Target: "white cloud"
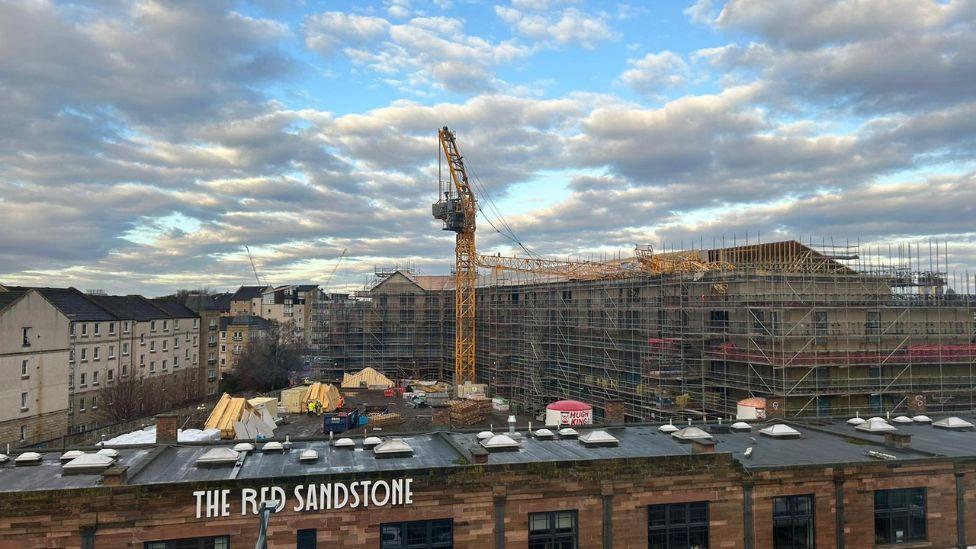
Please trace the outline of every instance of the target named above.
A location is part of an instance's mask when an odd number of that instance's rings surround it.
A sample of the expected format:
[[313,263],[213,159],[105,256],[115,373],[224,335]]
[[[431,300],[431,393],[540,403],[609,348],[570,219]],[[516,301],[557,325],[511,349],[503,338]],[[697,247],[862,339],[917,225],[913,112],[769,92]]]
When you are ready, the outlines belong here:
[[350,14],[342,12],[325,12],[309,16],[304,23],[303,27],[306,45],[311,49],[324,56],[329,57],[342,47],[367,44],[385,37],[390,27],[390,23],[383,18]]
[[526,58],[533,53],[531,49],[512,40],[493,42],[480,37],[465,34],[463,20],[447,17],[416,17],[402,24],[391,24],[383,19],[356,17],[360,28],[368,28],[369,32],[356,31],[344,44],[342,35],[332,30],[336,25],[341,26],[342,17],[325,14],[310,17],[305,26],[306,40],[310,45],[325,43],[325,48],[316,49],[322,53],[330,53],[341,47],[352,61],[384,75],[400,75],[409,80],[410,86],[420,88],[435,85],[449,90],[470,93],[498,88],[501,83],[494,75],[494,68]]
[[661,89],[675,87],[684,84],[689,73],[689,66],[681,56],[669,51],[664,51],[657,53],[649,53],[640,59],[632,59],[627,62],[630,68],[621,75],[620,81],[641,93],[648,94],[657,92]]
[[577,45],[592,50],[600,43],[617,38],[618,34],[609,25],[606,14],[588,14],[574,7],[559,10],[529,11],[520,4],[513,2],[513,7],[495,6],[495,13],[503,21],[511,26],[514,32],[524,37],[551,45],[558,46]]

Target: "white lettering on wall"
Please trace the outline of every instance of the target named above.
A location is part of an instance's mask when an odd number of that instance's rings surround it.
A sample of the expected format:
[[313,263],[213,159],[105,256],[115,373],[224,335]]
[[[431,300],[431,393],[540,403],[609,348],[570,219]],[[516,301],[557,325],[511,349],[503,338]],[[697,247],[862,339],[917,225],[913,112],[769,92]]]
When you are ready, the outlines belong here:
[[[290,495],[293,501],[291,507],[294,512],[305,512],[335,510],[344,508],[355,509],[360,508],[409,505],[413,503],[412,479],[407,478],[388,481],[357,481],[349,483],[327,483],[296,485]],[[284,488],[277,486],[267,486],[259,488],[243,488],[240,493],[240,515],[257,514],[262,501],[278,501],[277,513],[286,507],[289,495]],[[196,518],[213,518],[230,516],[230,490],[203,490],[191,492],[195,499]]]

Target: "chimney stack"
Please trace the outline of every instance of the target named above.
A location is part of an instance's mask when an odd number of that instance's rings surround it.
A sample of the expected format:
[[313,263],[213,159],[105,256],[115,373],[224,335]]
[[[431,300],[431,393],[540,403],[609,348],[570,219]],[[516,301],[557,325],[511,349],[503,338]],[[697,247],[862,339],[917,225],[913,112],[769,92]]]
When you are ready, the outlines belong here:
[[605,404],[604,411],[604,423],[610,425],[622,425],[625,421],[625,404],[621,401],[610,401]]
[[885,435],[885,446],[890,448],[903,449],[911,447],[911,434],[892,432],[887,432]]
[[178,440],[178,434],[179,416],[175,414],[160,414],[156,416],[156,444],[177,444]]
[[484,464],[488,462],[488,457],[489,453],[485,448],[473,447],[470,451],[472,458],[473,464]]
[[692,440],[692,454],[696,454],[715,453],[715,442],[711,440]]
[[127,467],[123,466],[112,466],[102,472],[102,485],[107,486],[113,486],[125,484],[127,479]]

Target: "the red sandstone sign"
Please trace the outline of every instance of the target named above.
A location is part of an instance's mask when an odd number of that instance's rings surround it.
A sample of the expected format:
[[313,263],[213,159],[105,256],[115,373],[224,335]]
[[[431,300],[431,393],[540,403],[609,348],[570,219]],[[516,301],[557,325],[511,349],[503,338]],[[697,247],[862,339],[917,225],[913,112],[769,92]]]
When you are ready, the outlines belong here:
[[[257,514],[262,501],[278,501],[277,512],[289,507],[296,512],[329,510],[347,508],[352,509],[359,508],[407,505],[412,503],[412,479],[406,478],[389,481],[359,481],[348,483],[325,483],[296,485],[292,490],[290,496],[284,488],[276,486],[267,486],[259,489],[251,488],[242,488],[236,499],[231,497],[231,490],[209,490],[193,492],[196,502],[196,518],[228,517],[234,512],[238,512],[242,515]],[[232,501],[239,502],[233,511],[231,505]]]

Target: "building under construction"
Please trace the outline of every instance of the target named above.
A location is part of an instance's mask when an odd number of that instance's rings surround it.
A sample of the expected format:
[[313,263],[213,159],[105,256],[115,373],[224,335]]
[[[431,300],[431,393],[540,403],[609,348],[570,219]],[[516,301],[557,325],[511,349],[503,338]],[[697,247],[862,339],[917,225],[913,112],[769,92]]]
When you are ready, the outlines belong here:
[[[786,241],[687,250],[680,253],[730,268],[589,280],[575,280],[526,272],[492,271],[480,274],[477,293],[477,377],[497,395],[507,397],[524,410],[540,409],[553,399],[570,398],[591,402],[598,412],[609,402],[623,403],[628,418],[645,420],[661,416],[734,415],[737,401],[753,396],[766,397],[768,414],[820,416],[976,409],[976,302],[970,276],[950,276],[943,248],[914,245],[881,250],[850,245],[812,245]],[[372,288],[354,295],[333,295],[315,310],[317,358],[327,376],[369,365],[395,377],[451,377],[453,371],[454,317],[453,276],[416,276],[408,270],[380,271]]]

